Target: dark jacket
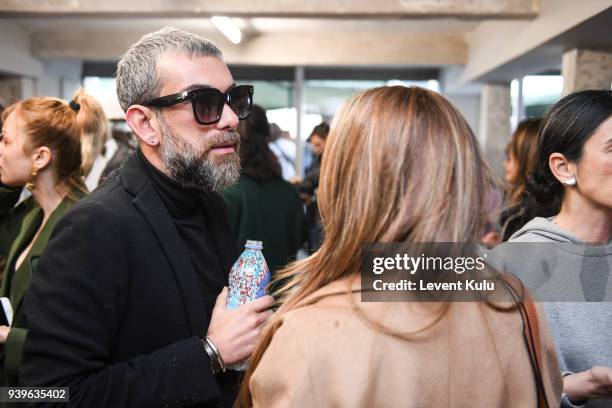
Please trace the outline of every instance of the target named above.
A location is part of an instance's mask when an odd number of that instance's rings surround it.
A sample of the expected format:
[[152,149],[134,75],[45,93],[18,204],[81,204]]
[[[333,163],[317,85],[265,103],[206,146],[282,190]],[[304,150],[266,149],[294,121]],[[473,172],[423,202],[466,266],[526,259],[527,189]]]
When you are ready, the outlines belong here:
[[[214,299],[203,299],[198,273],[189,259],[187,251],[143,164],[135,154],[125,162],[124,166],[89,196],[77,204],[59,223],[40,262],[24,304],[30,330],[25,344],[22,376],[26,384],[32,386],[70,386],[70,406],[89,407],[114,407],[221,406],[220,400],[224,395],[231,399],[237,377],[230,373],[214,377],[200,337],[206,334],[212,310],[204,305],[214,303]],[[203,209],[216,221],[206,226],[214,238],[215,248],[226,272],[219,282],[227,282],[227,273],[237,256],[236,245],[228,225],[222,200],[218,195],[210,194]],[[210,291],[218,294],[222,287]]]
[[[0,291],[0,296],[9,298],[13,311],[13,323],[5,344],[1,349],[0,355],[3,362],[7,384],[17,384],[19,369],[21,365],[23,346],[27,333],[27,328],[23,313],[22,303],[24,295],[30,284],[31,279],[52,232],[60,218],[86,193],[76,186],[59,204],[51,214],[33,243],[26,257],[16,270],[15,266],[17,259],[23,251],[35,237],[43,219],[43,211],[31,196],[7,214],[2,216],[1,225],[8,225],[20,220],[19,227],[12,238],[12,242],[7,253],[5,266]],[[11,237],[4,236],[5,241]]]
[[230,223],[239,245],[243,246],[247,239],[263,241],[263,253],[269,268],[273,271],[283,267],[289,262],[294,260],[300,244],[304,216],[303,205],[295,188],[289,183],[280,178],[274,178],[259,182],[247,176],[243,176],[238,183],[230,187],[224,191],[224,197],[229,209]]
[[6,258],[8,257],[8,253],[13,242],[19,232],[24,217],[36,206],[36,202],[32,199],[23,201],[16,206],[22,192],[22,188],[10,188],[0,183],[0,275],[4,272]]
[[298,185],[299,192],[312,196],[316,195],[316,190],[318,189],[320,176],[320,170],[322,159],[322,154],[314,159],[312,166],[308,172],[305,176],[304,180]]

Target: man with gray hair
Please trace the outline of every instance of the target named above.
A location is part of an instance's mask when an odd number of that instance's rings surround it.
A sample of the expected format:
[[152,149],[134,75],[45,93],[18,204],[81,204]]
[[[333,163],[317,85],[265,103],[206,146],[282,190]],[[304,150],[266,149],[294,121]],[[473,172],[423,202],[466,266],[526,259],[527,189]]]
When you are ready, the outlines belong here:
[[239,254],[218,192],[236,181],[240,175],[239,140],[236,129],[239,120],[246,118],[251,111],[253,87],[235,83],[217,46],[193,34],[169,27],[141,37],[119,61],[117,71],[117,93],[128,124],[138,138],[139,147],[123,166],[94,192],[75,206],[58,224],[41,259],[24,305],[30,331],[24,347],[23,383],[27,385],[69,387],[71,405],[87,407],[231,406],[237,389],[238,374],[226,368],[250,357],[262,325],[270,317],[271,296],[266,296],[232,311],[226,309],[228,272]]

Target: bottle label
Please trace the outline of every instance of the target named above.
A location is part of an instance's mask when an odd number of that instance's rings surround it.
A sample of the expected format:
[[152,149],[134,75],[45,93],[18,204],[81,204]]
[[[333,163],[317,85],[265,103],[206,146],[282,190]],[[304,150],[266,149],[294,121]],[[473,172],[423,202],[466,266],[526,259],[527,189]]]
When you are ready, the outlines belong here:
[[227,306],[230,310],[254,300],[266,294],[265,289],[270,279],[269,269],[261,251],[260,250],[246,249],[241,255],[232,267],[229,277],[229,292]]

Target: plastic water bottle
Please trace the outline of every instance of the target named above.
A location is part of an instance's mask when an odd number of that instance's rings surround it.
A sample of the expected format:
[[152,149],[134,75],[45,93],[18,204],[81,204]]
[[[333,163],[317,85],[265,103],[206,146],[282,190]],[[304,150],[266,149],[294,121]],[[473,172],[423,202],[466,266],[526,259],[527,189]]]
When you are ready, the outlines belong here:
[[[247,240],[245,246],[244,250],[232,267],[229,276],[229,291],[227,301],[227,308],[231,310],[265,295],[266,295],[266,287],[270,280],[270,272],[262,252],[263,246],[261,241]],[[245,370],[249,365],[245,362],[235,364],[227,368],[241,371]]]

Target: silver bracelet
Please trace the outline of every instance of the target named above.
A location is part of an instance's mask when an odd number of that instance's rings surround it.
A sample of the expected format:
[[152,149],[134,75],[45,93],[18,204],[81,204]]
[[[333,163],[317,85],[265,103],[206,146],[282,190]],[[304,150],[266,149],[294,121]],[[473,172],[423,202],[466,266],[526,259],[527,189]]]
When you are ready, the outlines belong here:
[[214,374],[221,372],[226,372],[226,366],[218,350],[214,344],[207,335],[203,340],[204,347],[211,360],[211,365]]
[[200,339],[203,345],[205,351],[209,358],[210,364],[211,369],[214,375],[215,375],[221,372],[221,368],[219,365],[218,360],[215,354],[208,344],[205,340],[205,339],[202,338]]

